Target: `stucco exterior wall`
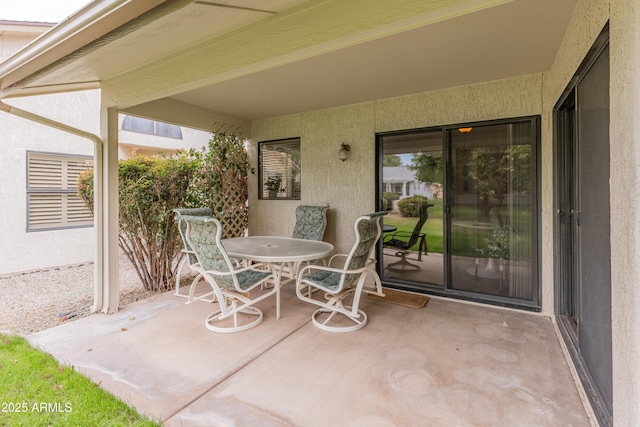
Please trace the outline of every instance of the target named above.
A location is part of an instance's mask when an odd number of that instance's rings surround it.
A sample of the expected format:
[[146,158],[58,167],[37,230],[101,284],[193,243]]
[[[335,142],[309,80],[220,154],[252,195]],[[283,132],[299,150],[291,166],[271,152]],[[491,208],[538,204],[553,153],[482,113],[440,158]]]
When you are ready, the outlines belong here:
[[[256,121],[252,122],[250,160],[256,171],[250,178],[250,209],[259,211],[261,215],[250,215],[249,226],[250,234],[291,235],[295,221],[295,207],[299,204],[330,204],[329,223],[325,239],[335,244],[337,252],[347,252],[353,242],[353,221],[360,215],[372,212],[375,208],[375,133],[381,132],[493,119],[541,114],[542,74],[527,76],[364,103]],[[302,201],[258,200],[257,193],[258,167],[257,142],[292,137],[301,137],[302,179]],[[336,156],[342,142],[351,145],[350,158],[342,163]]]
[[541,276],[542,282],[550,285],[543,287],[542,299],[548,302],[548,314],[555,314],[554,293],[554,272],[553,268],[554,260],[553,221],[554,217],[553,190],[553,110],[556,103],[575,74],[578,68],[607,22],[609,11],[608,3],[596,0],[586,0],[578,3],[573,17],[550,70],[544,74],[543,95],[543,119],[541,124],[542,142],[541,153],[542,157],[541,168],[542,215],[541,228],[542,243],[541,254],[542,265],[548,267],[542,269]]
[[[36,269],[60,265],[81,263],[93,260],[95,249],[94,227],[58,230],[27,232],[26,170],[27,150],[34,151],[93,156],[94,152],[93,141],[82,138],[5,113],[0,113],[0,129],[3,129],[3,146],[0,158],[0,178],[2,182],[0,197],[0,237],[0,274]],[[6,103],[16,107],[95,134],[99,131],[99,117],[100,95],[99,91],[87,91],[7,100]]]
[[640,425],[640,304],[640,101],[640,5],[637,0],[611,0],[610,11],[611,82],[610,91],[611,104],[610,108],[611,172],[611,196],[612,318],[613,370],[613,402],[614,424],[618,426]]
[[[613,418],[615,426],[640,425],[640,388],[640,316],[637,311],[640,306],[640,259],[639,255],[640,241],[640,141],[640,60],[640,6],[636,0],[580,0],[552,67],[544,76],[543,115],[542,125],[543,157],[549,160],[542,163],[542,194],[553,194],[553,172],[551,160],[553,155],[552,120],[553,107],[606,23],[610,25],[610,147],[611,262],[613,384]],[[543,201],[542,230],[543,239],[542,264],[553,264],[553,200],[545,197]],[[552,270],[543,269],[543,282],[552,282]],[[545,287],[544,300],[553,301],[553,288]]]
[[[374,103],[370,102],[258,121],[252,124],[253,140],[249,151],[250,161],[256,172],[250,179],[250,220],[249,229],[251,234],[291,235],[295,221],[295,207],[299,204],[329,205],[328,224],[324,239],[335,244],[337,252],[344,252],[349,250],[354,238],[353,227],[354,220],[360,215],[373,212],[375,208],[375,160]],[[301,201],[258,200],[257,191],[258,168],[257,155],[257,142],[290,137],[301,137],[302,188]],[[341,143],[349,144],[351,148],[349,159],[343,162],[337,158]],[[260,215],[251,215],[251,210],[259,211]]]

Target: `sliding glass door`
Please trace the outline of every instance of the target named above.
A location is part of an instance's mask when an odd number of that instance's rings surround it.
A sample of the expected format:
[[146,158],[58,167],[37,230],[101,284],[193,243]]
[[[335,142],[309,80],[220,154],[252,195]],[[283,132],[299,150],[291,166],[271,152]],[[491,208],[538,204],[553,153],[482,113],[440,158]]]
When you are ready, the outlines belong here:
[[382,246],[381,279],[388,284],[405,289],[428,291],[476,300],[491,300],[507,305],[538,307],[538,187],[537,183],[538,119],[534,117],[436,128],[380,135],[378,141],[380,160],[380,198],[383,208],[392,212],[384,218],[385,229]]
[[451,285],[453,289],[532,300],[536,281],[536,199],[535,166],[534,123],[528,121],[484,125],[448,130],[451,154],[449,193],[450,213]]
[[408,283],[444,286],[443,193],[444,174],[443,163],[443,145],[442,130],[438,130],[415,132],[385,136],[383,140],[382,159],[382,199],[383,209],[392,211],[383,218],[383,277]]

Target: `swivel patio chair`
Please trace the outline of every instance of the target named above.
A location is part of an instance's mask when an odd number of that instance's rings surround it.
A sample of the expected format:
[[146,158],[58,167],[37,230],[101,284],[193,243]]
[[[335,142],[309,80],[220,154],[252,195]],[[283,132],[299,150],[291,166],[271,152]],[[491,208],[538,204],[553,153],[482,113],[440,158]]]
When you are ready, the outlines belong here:
[[[292,235],[293,238],[322,241],[327,225],[327,212],[329,206],[300,205],[296,209],[296,221]],[[297,272],[300,267],[300,263],[288,263],[283,266],[282,275],[287,278],[286,282],[288,282],[296,280]],[[316,261],[305,263],[315,263]]]
[[244,267],[237,267],[229,257],[221,243],[222,228],[220,223],[217,219],[210,217],[182,216],[187,224],[187,240],[195,255],[198,262],[190,267],[201,275],[211,286],[218,302],[220,308],[206,318],[205,325],[207,329],[217,332],[238,332],[257,326],[263,319],[263,312],[253,305],[276,293],[276,301],[277,313],[280,313],[280,287],[277,283],[272,290],[263,293],[254,299],[250,298],[250,291],[276,276],[272,265],[261,263],[257,263]]
[[[356,219],[354,226],[355,234],[355,242],[349,254],[337,254],[330,258],[328,266],[314,265],[305,266],[298,272],[296,286],[296,293],[299,299],[321,307],[312,314],[313,324],[321,329],[333,332],[345,332],[358,330],[367,324],[367,316],[363,310],[359,309],[359,303],[363,292],[384,296],[379,276],[375,270],[375,254],[376,244],[381,234],[380,220],[387,212],[377,212],[372,214],[362,216]],[[321,299],[316,299],[313,292],[307,292],[307,286],[321,291]],[[374,289],[365,288],[365,283],[368,277],[373,278],[375,285]],[[346,306],[344,300],[352,294],[351,306]],[[335,315],[340,315],[336,321],[334,321]],[[321,321],[321,316],[327,317]]]
[[[174,295],[180,297],[189,298],[189,294],[180,293],[181,277],[185,265],[190,267],[198,262],[197,261],[196,257],[186,238],[187,225],[183,218],[184,215],[193,216],[200,216],[207,217],[212,215],[212,210],[207,207],[202,208],[191,208],[173,209],[178,223],[178,229],[182,238],[183,246],[182,253],[184,254],[178,266],[177,270]],[[196,299],[208,302],[215,302],[215,296],[212,291],[206,294],[200,296]],[[194,287],[200,280],[202,277],[199,273],[192,282],[190,287]],[[211,297],[211,299],[207,299],[207,297]]]
[[422,228],[428,218],[428,207],[434,206],[431,204],[420,204],[418,211],[419,218],[413,230],[410,234],[402,231],[398,231],[385,237],[382,245],[386,248],[396,249],[395,256],[401,259],[393,263],[388,264],[386,268],[394,270],[403,270],[407,269],[418,270],[422,268],[419,265],[408,261],[407,257],[412,247],[418,242],[418,256],[417,261],[421,261],[422,257],[422,253],[427,254],[428,250],[426,239],[426,233],[422,233]]
[[296,221],[292,235],[293,238],[297,238],[311,240],[322,240],[327,226],[327,214],[328,206],[299,205],[296,209]]

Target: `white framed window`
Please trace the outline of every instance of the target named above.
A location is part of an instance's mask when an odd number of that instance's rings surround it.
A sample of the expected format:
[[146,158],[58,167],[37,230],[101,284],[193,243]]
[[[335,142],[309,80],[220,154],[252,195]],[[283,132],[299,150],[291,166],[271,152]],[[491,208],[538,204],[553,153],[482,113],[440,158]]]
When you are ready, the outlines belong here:
[[179,126],[140,117],[126,115],[124,118],[122,124],[122,130],[138,133],[176,139],[183,139],[181,128]]
[[301,196],[301,161],[300,138],[293,138],[281,140],[259,142],[259,199],[300,200]]
[[78,180],[80,173],[93,168],[92,157],[28,151],[27,156],[27,231],[36,231],[53,229],[85,227],[93,225],[93,215],[78,195]]

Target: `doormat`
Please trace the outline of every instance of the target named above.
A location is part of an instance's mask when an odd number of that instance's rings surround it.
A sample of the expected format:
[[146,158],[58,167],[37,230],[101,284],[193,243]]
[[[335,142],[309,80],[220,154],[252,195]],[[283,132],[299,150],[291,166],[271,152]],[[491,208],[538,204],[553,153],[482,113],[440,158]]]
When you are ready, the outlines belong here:
[[383,288],[384,297],[373,294],[369,294],[369,297],[382,301],[393,303],[409,307],[418,308],[425,306],[429,299],[427,295],[412,293],[395,289],[387,288]]

